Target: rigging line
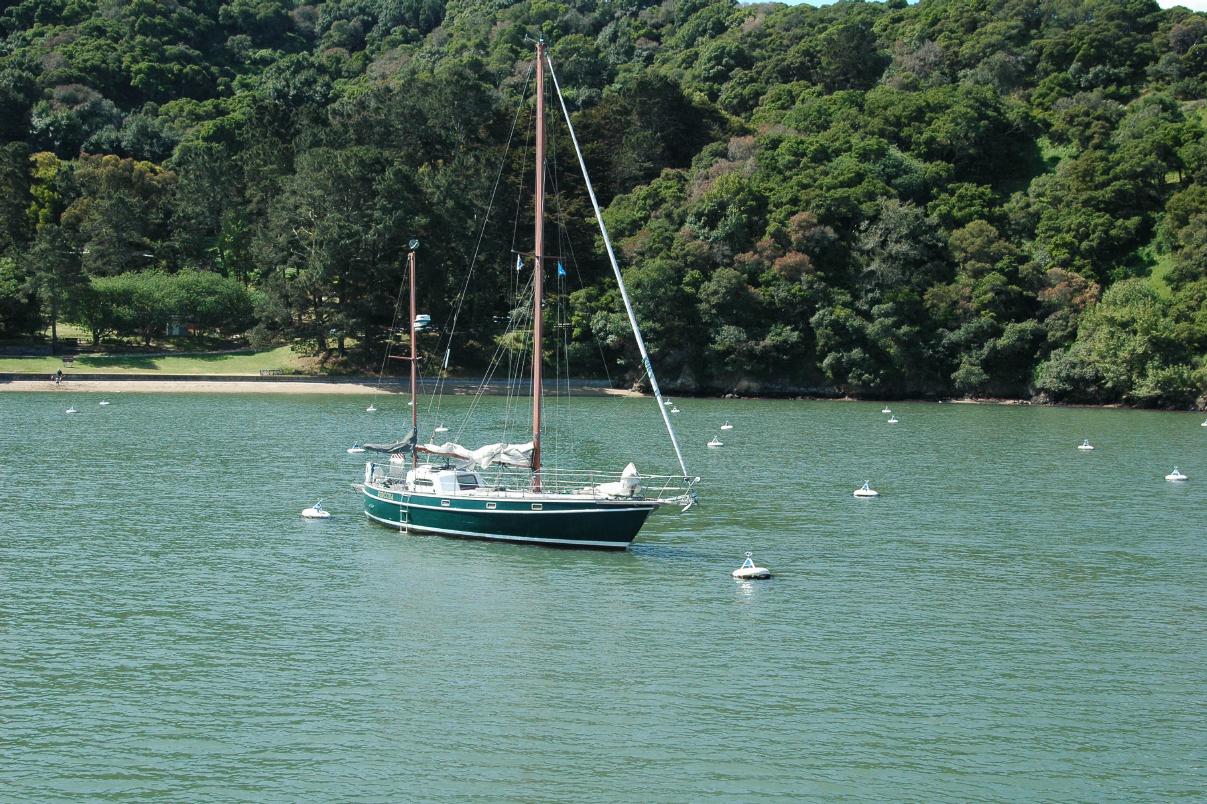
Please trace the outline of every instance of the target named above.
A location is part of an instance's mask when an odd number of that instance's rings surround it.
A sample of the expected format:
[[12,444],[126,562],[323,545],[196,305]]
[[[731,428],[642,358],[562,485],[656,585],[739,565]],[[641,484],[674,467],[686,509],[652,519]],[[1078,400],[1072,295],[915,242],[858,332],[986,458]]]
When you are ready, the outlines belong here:
[[[524,254],[517,247],[517,234],[519,226],[519,220],[524,204],[524,189],[526,181],[525,173],[521,171],[518,177],[516,188],[516,195],[514,208],[515,212],[513,219],[513,229],[511,237],[511,253],[517,256],[516,266],[520,265],[518,259]],[[531,142],[534,134],[535,122],[527,130],[528,135],[525,144],[525,154],[531,149]],[[512,286],[513,293],[519,289],[520,277],[517,269]],[[535,262],[535,258],[531,262]]]
[[[518,398],[516,383],[522,374],[527,352],[521,348],[518,354],[515,348],[508,345],[515,342],[516,333],[520,333],[524,325],[528,320],[526,306],[520,302],[524,294],[520,287],[522,276],[517,272],[515,279],[515,289],[509,303],[511,308],[502,346],[507,349],[508,363],[508,370],[506,390],[505,415],[503,427],[504,436],[509,438],[511,424]],[[525,283],[524,288],[529,287],[530,281]]]
[[[582,275],[574,248],[573,240],[568,237],[564,241],[565,248],[561,250],[565,253],[575,272],[580,288],[586,288],[587,284]],[[593,327],[589,327],[591,338],[600,357],[601,364],[610,389],[613,383],[606,356],[604,352],[603,344],[597,336]],[[559,193],[557,197],[558,209],[564,221]],[[559,240],[559,247],[563,241]],[[624,398],[617,395],[617,399]]]
[[[477,236],[464,282],[457,298],[457,302],[447,336],[446,351],[451,351],[452,340],[456,331],[458,320],[466,297],[490,217],[489,213],[492,208],[499,189],[513,140],[524,105],[523,99],[527,93],[527,87],[531,81],[535,66],[530,66],[525,81],[525,87],[515,113],[503,155],[501,159],[489,200]],[[436,396],[442,400],[445,376],[441,376]]]
[[387,336],[387,342],[383,357],[382,364],[379,370],[377,380],[377,387],[380,391],[385,368],[389,360],[393,345],[393,339],[399,313],[402,302],[403,290],[408,286],[409,268],[404,268],[402,281],[400,283],[392,320],[390,328]]
[[[526,305],[514,309],[519,309],[519,315],[514,318],[510,318],[503,337],[498,343],[482,380],[471,399],[470,407],[463,418],[463,422],[458,431],[459,435],[464,429],[465,423],[471,419],[485,393],[485,389],[491,383],[506,357],[508,364],[505,414],[509,419],[514,395],[514,371],[515,363],[513,351],[506,346],[507,340],[505,336],[518,329],[530,319],[531,312]],[[525,291],[532,285],[530,279]]]
[[[600,356],[600,361],[610,388],[613,382],[608,366],[608,362],[604,351],[603,344],[597,336],[593,327],[590,327],[591,338]],[[572,241],[567,240],[567,248],[572,266],[578,279],[580,286],[584,288],[587,286],[585,281],[582,276],[573,247]]]
[[615,274],[628,317],[662,417],[684,477],[689,477],[679,444],[668,414],[663,405],[661,394],[644,341],[641,335],[633,306],[628,294],[596,196],[586,168],[585,161],[571,122],[570,116],[551,61],[546,53],[546,61],[557,97],[565,118],[567,126],[601,232],[611,265]]
[[[552,309],[553,317],[549,319],[555,329],[547,336],[555,354],[552,368],[553,392],[552,400],[546,403],[548,411],[542,418],[542,430],[549,430],[553,449],[557,448],[563,408],[559,326],[561,310],[561,300],[559,294]],[[551,197],[553,209],[546,217],[554,223],[558,247],[557,251],[560,256],[565,224],[562,211],[557,169],[556,126],[547,126],[546,131],[546,152],[544,173]],[[546,299],[550,298],[551,291],[556,295],[558,283],[545,284]],[[551,265],[557,261],[545,247],[544,261]],[[554,273],[552,280],[559,279]],[[547,197],[547,212],[549,208],[549,201]]]
[[[603,344],[588,321],[591,340],[599,354],[601,367],[603,368],[609,389],[613,387],[614,381],[611,375]],[[586,287],[573,247],[573,243],[568,238],[567,245],[571,264],[581,287]],[[623,394],[619,394],[615,396],[614,405],[618,404],[625,398]],[[644,378],[644,367],[642,375]]]
[[[516,187],[515,210],[511,240],[511,252],[517,255],[516,269],[511,286],[512,298],[510,302],[508,334],[516,328],[520,322],[526,320],[521,299],[528,295],[528,288],[534,282],[536,260],[534,255],[530,262],[534,269],[529,271],[529,278],[524,281],[518,268],[520,252],[517,247],[517,234],[519,227],[519,221],[524,207],[526,172],[520,170]],[[508,379],[505,408],[504,433],[510,432],[511,422],[518,396],[516,385],[524,366],[524,357],[529,354],[526,349],[519,352],[520,361],[516,362],[517,355],[514,350],[508,349]],[[536,126],[535,114],[527,131],[525,154],[530,149]],[[527,94],[528,83],[526,81],[524,95],[521,101],[521,109]],[[535,62],[530,69],[530,76],[536,67]],[[521,311],[517,319],[516,310]]]
[[[518,423],[522,421],[521,415],[528,399],[519,393],[519,385],[530,362],[532,342],[524,340],[521,334],[521,347],[518,351],[518,360],[516,350],[508,350],[513,359],[512,367],[507,388],[507,402],[504,432],[509,442],[513,416]],[[520,333],[531,331],[533,319],[532,307],[523,302],[533,295],[536,275],[534,270],[530,272],[522,290],[515,297],[515,308],[519,313],[508,333]]]
[[[555,420],[554,440],[555,448],[560,445],[560,436],[563,429],[568,433],[573,431],[572,407],[569,403],[570,391],[570,364],[566,288],[566,278],[562,269],[555,275],[557,292],[557,314],[556,319],[559,337],[555,339],[555,410],[558,415]],[[557,224],[558,263],[561,267],[561,256],[571,242],[568,235],[567,216],[562,200],[558,156],[557,127],[551,127],[548,134],[550,168],[548,172],[552,186]],[[563,374],[563,360],[565,369]]]
[[[516,310],[520,311],[518,320],[524,320],[524,306],[521,302],[523,288],[526,289],[534,274],[530,271],[529,279],[525,281],[520,270],[519,258],[521,254],[517,248],[517,234],[519,227],[519,220],[524,205],[526,174],[522,170],[517,179],[510,253],[517,255],[516,270],[507,269],[510,275],[509,322],[504,334],[508,334],[515,328],[517,321]],[[508,432],[517,397],[515,382],[523,368],[523,359],[525,352],[520,353],[520,363],[515,362],[517,357],[515,350],[507,349],[508,367],[508,381],[506,392],[504,432]],[[525,154],[529,150],[535,128],[535,118],[528,130],[528,135],[525,146]],[[535,264],[535,258],[529,264]]]
[[567,434],[574,432],[573,421],[573,407],[569,402],[571,392],[570,383],[570,359],[568,329],[565,299],[565,277],[559,275],[557,279],[558,293],[558,309],[557,318],[560,337],[555,342],[558,348],[557,373],[563,378],[564,392],[559,398],[557,426],[555,433],[555,442],[560,445],[563,428]]

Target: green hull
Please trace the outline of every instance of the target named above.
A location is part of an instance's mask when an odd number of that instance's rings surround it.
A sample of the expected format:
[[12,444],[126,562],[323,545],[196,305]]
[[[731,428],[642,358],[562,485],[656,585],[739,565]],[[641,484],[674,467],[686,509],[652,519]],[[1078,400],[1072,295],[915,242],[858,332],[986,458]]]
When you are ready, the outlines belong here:
[[467,538],[571,547],[623,549],[630,545],[657,504],[648,501],[554,500],[500,496],[448,497],[414,494],[366,485],[362,489],[366,515],[372,520],[404,530]]

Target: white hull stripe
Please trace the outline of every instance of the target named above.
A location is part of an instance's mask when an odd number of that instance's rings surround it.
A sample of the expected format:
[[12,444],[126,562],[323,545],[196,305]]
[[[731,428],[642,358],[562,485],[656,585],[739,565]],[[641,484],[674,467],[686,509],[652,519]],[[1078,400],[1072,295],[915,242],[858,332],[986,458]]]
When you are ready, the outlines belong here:
[[485,514],[553,514],[596,513],[601,512],[654,510],[657,506],[652,504],[648,506],[626,507],[611,505],[601,508],[548,509],[540,510],[481,509],[473,508],[464,508],[448,506],[430,506],[407,501],[395,500],[381,497],[371,493],[367,489],[363,492],[366,497],[385,503],[401,507],[418,508],[429,510],[450,511]]
[[514,542],[518,541],[547,544],[617,548],[624,548],[629,546],[630,542],[622,541],[576,540],[515,536],[505,536],[467,531],[415,526],[385,519],[366,512],[367,517],[378,522],[396,529],[441,534],[488,540]]

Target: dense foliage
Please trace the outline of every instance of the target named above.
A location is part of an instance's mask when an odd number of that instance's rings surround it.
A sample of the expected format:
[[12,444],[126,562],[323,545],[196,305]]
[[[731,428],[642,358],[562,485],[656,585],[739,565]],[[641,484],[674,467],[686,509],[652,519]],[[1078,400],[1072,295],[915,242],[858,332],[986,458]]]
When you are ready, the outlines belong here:
[[[482,219],[491,196],[517,195],[526,124],[512,121],[528,80],[532,35],[548,40],[648,339],[672,389],[846,392],[871,395],[1046,395],[1057,400],[1185,406],[1207,391],[1207,15],[1159,8],[1153,0],[948,0],[845,2],[822,8],[709,0],[326,0],[0,0],[0,334],[19,338],[58,320],[152,340],[174,319],[211,331],[250,331],[258,344],[289,339],[322,354],[373,363],[388,333],[409,237],[423,240],[423,308],[447,322],[472,262],[477,266],[465,299],[455,361],[468,368],[491,348],[509,311],[514,255],[531,246],[524,207]],[[638,366],[582,189],[569,180],[573,157],[554,134],[559,216],[577,244],[570,322],[579,351]]]

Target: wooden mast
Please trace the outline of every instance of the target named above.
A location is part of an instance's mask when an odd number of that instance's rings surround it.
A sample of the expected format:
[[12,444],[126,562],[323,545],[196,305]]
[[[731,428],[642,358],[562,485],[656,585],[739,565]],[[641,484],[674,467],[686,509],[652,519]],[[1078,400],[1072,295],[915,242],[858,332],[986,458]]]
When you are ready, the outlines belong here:
[[536,118],[535,123],[536,155],[535,190],[534,283],[532,390],[532,428],[533,452],[532,457],[533,489],[540,492],[542,387],[542,319],[544,232],[544,115],[543,111],[545,43],[541,40],[537,42],[536,67]]
[[[417,406],[416,402],[417,392],[417,343],[415,322],[416,318],[416,263],[415,248],[418,244],[411,240],[412,246],[408,254],[408,267],[410,287],[410,301],[409,305],[410,323],[410,396],[413,432],[417,435]],[[417,450],[412,447],[412,469],[417,465]]]

